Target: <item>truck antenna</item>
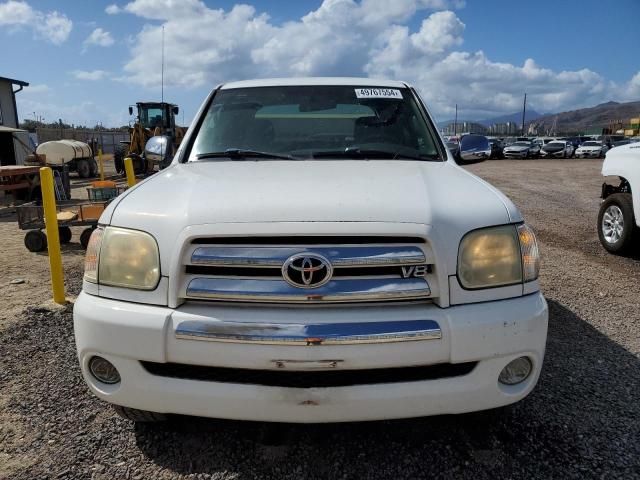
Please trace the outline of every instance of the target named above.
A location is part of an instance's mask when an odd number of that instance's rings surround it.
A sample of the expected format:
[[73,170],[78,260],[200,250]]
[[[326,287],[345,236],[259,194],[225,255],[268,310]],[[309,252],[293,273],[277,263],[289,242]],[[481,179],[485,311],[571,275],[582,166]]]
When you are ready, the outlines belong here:
[[161,69],[161,102],[164,103],[164,24],[162,27],[162,50]]

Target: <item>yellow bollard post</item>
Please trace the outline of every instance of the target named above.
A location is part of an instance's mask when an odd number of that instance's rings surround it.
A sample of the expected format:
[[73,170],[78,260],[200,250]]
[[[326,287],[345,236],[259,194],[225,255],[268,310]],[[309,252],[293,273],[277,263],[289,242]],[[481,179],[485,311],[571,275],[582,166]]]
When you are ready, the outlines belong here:
[[100,148],[98,151],[99,166],[100,178],[101,181],[104,181],[104,167],[103,162],[102,151]]
[[66,303],[65,296],[63,271],[58,228],[56,204],[54,189],[54,182],[51,168],[43,166],[40,170],[40,179],[46,231],[51,275],[51,280],[54,302],[62,304]]
[[135,175],[132,160],[132,159],[128,157],[124,159],[125,171],[126,173],[127,183],[129,187],[133,187],[136,183]]

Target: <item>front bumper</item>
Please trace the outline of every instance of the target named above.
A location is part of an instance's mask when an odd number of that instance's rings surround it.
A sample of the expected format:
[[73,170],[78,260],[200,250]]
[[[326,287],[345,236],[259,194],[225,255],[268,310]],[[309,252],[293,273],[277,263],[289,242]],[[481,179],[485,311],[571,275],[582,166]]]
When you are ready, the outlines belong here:
[[527,151],[507,151],[503,153],[506,158],[525,158],[528,156],[529,152]]
[[[158,412],[246,420],[311,423],[373,420],[468,412],[506,405],[524,398],[535,386],[541,369],[545,348],[548,313],[546,302],[539,293],[513,299],[443,308],[429,304],[416,304],[364,307],[291,308],[252,306],[222,306],[204,303],[184,305],[177,309],[144,305],[99,298],[82,292],[74,306],[74,323],[77,348],[83,375],[92,391],[101,399],[118,405]],[[295,388],[186,379],[155,375],[144,368],[140,361],[259,370],[276,370],[281,360],[300,369],[308,368],[356,370],[391,368],[448,363],[478,362],[473,371],[462,376],[398,383],[380,383],[330,387]],[[426,319],[438,325],[441,334],[400,342],[351,344],[286,345],[201,341],[177,336],[181,326],[201,322],[219,325],[257,322],[329,324],[335,326],[360,322],[413,322]],[[506,364],[519,356],[529,356],[534,369],[526,381],[514,386],[498,384],[498,375]],[[116,365],[122,380],[117,385],[106,385],[96,380],[88,371],[87,364],[92,355],[100,355]]]
[[566,156],[564,151],[548,152],[541,151],[540,154],[541,157],[554,157],[558,158]]
[[576,152],[576,157],[581,158],[599,158],[603,156],[603,154],[601,151],[597,150],[598,151],[586,151]]

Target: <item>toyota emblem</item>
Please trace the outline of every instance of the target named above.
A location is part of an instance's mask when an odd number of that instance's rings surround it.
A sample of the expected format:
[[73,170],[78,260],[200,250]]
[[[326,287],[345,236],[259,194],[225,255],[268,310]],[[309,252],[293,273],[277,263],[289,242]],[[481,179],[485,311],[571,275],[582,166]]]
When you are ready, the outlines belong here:
[[283,277],[290,285],[300,288],[317,288],[327,283],[331,279],[332,273],[332,267],[330,261],[321,255],[310,253],[301,253],[292,256],[287,259],[283,265],[282,270]]

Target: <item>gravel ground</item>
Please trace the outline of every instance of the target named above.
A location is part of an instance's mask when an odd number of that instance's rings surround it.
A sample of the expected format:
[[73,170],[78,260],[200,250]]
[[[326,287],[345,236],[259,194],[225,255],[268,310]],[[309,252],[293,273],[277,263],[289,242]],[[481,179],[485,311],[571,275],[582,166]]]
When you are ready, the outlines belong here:
[[[495,414],[482,413],[401,421],[319,426],[295,426],[185,419],[160,426],[132,424],[117,417],[107,406],[90,395],[81,378],[75,355],[71,309],[30,308],[0,324],[0,478],[32,479],[37,478],[375,478],[640,478],[640,341],[638,336],[640,317],[640,259],[610,256],[600,247],[594,225],[597,216],[600,160],[536,161],[490,161],[468,167],[510,195],[538,233],[544,261],[541,282],[551,308],[547,354],[539,385],[528,398]],[[37,296],[17,292],[21,285],[8,285],[9,278],[1,277],[0,284],[3,299],[10,288],[14,298],[25,297],[22,306],[37,305],[47,296],[45,284],[25,283],[22,290],[42,292]],[[68,289],[73,295],[80,289],[81,255],[66,254]],[[37,261],[24,250],[6,258],[13,275],[19,273],[18,266],[44,263],[44,256]],[[21,238],[7,223],[0,223],[0,239],[16,251]]]

